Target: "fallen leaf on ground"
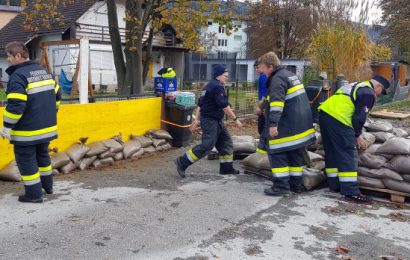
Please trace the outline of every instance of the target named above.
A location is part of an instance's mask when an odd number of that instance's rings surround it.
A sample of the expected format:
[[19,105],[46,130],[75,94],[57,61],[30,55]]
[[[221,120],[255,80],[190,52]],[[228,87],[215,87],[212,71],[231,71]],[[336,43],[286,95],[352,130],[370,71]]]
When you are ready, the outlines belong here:
[[388,215],[390,219],[395,220],[402,222],[406,222],[410,221],[410,216],[405,215],[400,212],[393,212]]
[[341,254],[346,254],[350,251],[347,247],[343,246],[337,246],[336,249],[337,252]]

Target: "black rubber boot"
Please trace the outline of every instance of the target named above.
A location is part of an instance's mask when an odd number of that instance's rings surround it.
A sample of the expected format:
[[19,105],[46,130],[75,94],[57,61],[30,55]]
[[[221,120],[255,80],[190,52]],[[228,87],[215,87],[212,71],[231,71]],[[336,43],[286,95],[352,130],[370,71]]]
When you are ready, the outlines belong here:
[[53,194],[53,189],[44,189],[46,194],[51,195],[49,194]]
[[177,171],[179,175],[183,178],[187,177],[186,176],[185,172],[186,168],[183,167],[179,161],[179,158],[178,158],[174,161],[177,168]]
[[360,193],[361,194],[351,195],[346,195],[345,198],[346,201],[358,204],[367,205],[372,204],[373,200],[371,197],[364,195]]
[[300,187],[290,187],[290,189],[293,193],[300,194],[302,193],[302,188]]
[[223,175],[238,174],[240,174],[240,171],[233,168],[233,169],[228,171],[224,171],[220,170],[220,174]]
[[286,190],[275,188],[271,187],[273,188],[266,189],[265,188],[264,193],[269,196],[289,196],[290,192],[287,190]]
[[27,203],[42,203],[43,201],[43,199],[41,198],[37,199],[33,199],[29,198],[24,195],[20,195],[18,198],[19,203],[20,202]]

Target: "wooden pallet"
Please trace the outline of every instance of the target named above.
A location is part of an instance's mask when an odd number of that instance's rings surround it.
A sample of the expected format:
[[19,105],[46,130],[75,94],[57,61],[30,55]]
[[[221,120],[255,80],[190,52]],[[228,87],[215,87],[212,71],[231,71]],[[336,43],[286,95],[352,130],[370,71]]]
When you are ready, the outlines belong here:
[[380,111],[371,112],[370,114],[371,116],[376,118],[393,119],[399,119],[401,120],[410,117],[410,113],[406,112],[395,112],[384,110],[382,110]]
[[405,203],[406,197],[409,198],[410,198],[410,194],[391,190],[389,189],[383,189],[375,188],[360,186],[360,189],[371,191],[374,191],[384,193],[390,195],[390,199],[392,202]]

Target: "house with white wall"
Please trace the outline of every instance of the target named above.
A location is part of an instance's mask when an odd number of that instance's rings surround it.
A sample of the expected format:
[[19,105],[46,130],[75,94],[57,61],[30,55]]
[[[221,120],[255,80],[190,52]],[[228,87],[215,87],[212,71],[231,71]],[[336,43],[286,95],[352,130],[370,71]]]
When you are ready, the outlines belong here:
[[[90,57],[91,77],[92,83],[97,91],[101,88],[111,91],[116,90],[116,75],[109,32],[107,8],[105,1],[76,1],[63,7],[59,10],[63,15],[64,24],[54,24],[51,29],[41,28],[39,32],[25,31],[23,27],[24,19],[23,15],[19,14],[6,25],[0,32],[0,68],[4,70],[8,67],[4,48],[8,42],[15,41],[22,41],[29,47],[31,60],[39,60],[42,54],[40,43],[44,41],[61,41],[73,39],[88,38],[90,43]],[[184,66],[184,53],[186,49],[182,47],[181,42],[176,39],[176,33],[169,27],[164,29],[154,37],[153,46],[152,61],[149,68],[148,78],[152,79],[162,67],[173,67],[177,74],[178,80],[182,81]],[[48,47],[48,53],[50,66],[55,76],[59,79],[62,69],[67,75],[69,79],[73,76],[77,58],[78,60],[79,49],[78,45],[72,44],[63,45]],[[122,42],[125,43],[125,0],[117,0],[117,8],[119,25]],[[9,76],[3,75],[3,81],[7,81]]]

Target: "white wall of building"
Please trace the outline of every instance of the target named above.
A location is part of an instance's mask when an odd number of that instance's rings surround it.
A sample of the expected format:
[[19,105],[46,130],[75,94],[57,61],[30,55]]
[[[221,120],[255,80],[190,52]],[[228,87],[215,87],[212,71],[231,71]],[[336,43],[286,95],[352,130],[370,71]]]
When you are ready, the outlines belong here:
[[[106,1],[98,1],[86,12],[77,20],[77,22],[83,24],[87,24],[101,26],[108,26],[108,22],[107,13],[108,15],[107,6],[105,2]],[[125,28],[125,22],[123,18],[125,17],[125,1],[116,1],[117,7],[117,12],[119,28]]]
[[[226,28],[222,28],[222,32],[220,32],[220,24],[213,22],[209,22],[208,27],[203,29],[203,36],[215,35],[213,39],[212,47],[208,51],[208,53],[226,52],[233,53],[238,53],[238,58],[242,59],[246,58],[246,47],[247,41],[246,26],[245,22],[238,21],[234,21],[234,27],[237,29],[232,31],[230,35],[226,35]],[[226,47],[224,42],[223,44],[224,46],[218,46],[218,40],[226,42]]]

